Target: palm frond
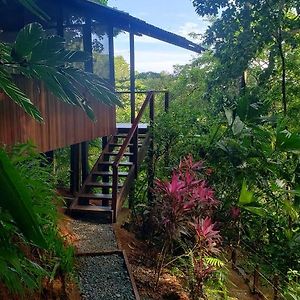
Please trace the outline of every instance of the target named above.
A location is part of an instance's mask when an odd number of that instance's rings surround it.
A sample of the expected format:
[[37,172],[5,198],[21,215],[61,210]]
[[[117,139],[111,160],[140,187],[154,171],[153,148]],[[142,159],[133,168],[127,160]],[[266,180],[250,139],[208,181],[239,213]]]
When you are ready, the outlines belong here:
[[64,39],[58,36],[51,36],[47,37],[44,30],[40,24],[36,23],[32,23],[25,26],[18,34],[15,43],[10,45],[4,43],[0,44],[0,53],[3,60],[0,64],[0,88],[14,101],[19,105],[28,113],[37,120],[41,121],[42,117],[37,109],[33,105],[27,97],[13,82],[8,71],[17,71],[28,78],[37,79],[44,82],[47,88],[59,99],[66,103],[77,106],[84,110],[90,119],[95,120],[93,111],[87,100],[88,96],[91,96],[98,101],[107,105],[112,106],[116,105],[122,106],[121,100],[111,91],[108,83],[96,75],[73,67],[70,65],[75,62],[83,62],[91,58],[87,53],[80,51],[66,50]]

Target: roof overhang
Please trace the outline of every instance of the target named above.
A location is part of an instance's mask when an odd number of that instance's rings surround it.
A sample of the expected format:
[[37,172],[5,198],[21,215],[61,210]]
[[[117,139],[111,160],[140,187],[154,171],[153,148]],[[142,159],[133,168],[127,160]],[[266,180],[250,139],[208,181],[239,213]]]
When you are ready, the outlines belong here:
[[77,8],[81,13],[85,12],[84,13],[90,16],[94,19],[98,21],[107,23],[116,28],[139,35],[145,35],[180,47],[197,53],[200,53],[205,50],[203,47],[181,36],[167,31],[152,25],[127,13],[120,11],[116,9],[105,6],[86,0],[65,0],[65,2],[69,3],[73,8]]

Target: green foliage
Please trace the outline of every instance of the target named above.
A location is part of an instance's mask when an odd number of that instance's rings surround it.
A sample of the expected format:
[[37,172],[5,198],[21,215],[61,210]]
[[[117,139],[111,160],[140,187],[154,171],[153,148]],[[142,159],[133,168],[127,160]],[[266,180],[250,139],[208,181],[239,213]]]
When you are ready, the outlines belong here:
[[[7,202],[1,206],[2,208],[0,215],[1,221],[0,232],[1,230],[0,249],[0,263],[1,267],[0,276],[1,281],[8,287],[11,292],[20,294],[24,292],[24,287],[30,290],[40,288],[42,278],[46,276],[49,278],[54,277],[61,272],[70,272],[72,268],[73,252],[72,248],[66,247],[58,231],[57,224],[58,220],[57,205],[62,205],[55,191],[55,180],[50,171],[45,165],[44,158],[35,152],[34,148],[30,145],[19,145],[14,148],[10,154],[10,162],[2,149],[1,151],[1,161],[8,169],[9,178],[13,179],[16,192],[23,191],[22,197],[16,198],[12,198],[15,194],[12,192],[1,200]],[[35,228],[43,238],[43,250],[37,248],[39,240],[34,236],[30,235],[30,228],[32,232]]]
[[14,168],[6,154],[4,150],[0,149],[0,189],[1,197],[0,206],[11,214],[18,227],[25,236],[30,240],[42,247],[45,247],[45,242],[39,226],[31,209],[32,205],[32,201],[29,192],[26,188],[26,186],[23,182],[22,178]]
[[[269,275],[278,271],[283,273],[283,280],[291,266],[299,266],[299,253],[296,249],[299,245],[299,201],[298,197],[299,177],[299,124],[296,116],[299,112],[300,91],[297,87],[299,72],[298,63],[300,55],[298,42],[292,45],[291,39],[285,42],[288,33],[300,18],[295,16],[296,10],[291,8],[295,3],[287,2],[284,19],[275,26],[276,31],[285,28],[282,42],[285,61],[285,79],[282,78],[283,67],[277,35],[272,36],[270,20],[260,16],[266,8],[265,1],[237,1],[233,3],[229,1],[194,1],[205,15],[214,14],[222,7],[216,21],[209,29],[206,35],[206,42],[214,46],[214,53],[207,52],[190,64],[177,69],[177,77],[171,88],[172,98],[170,113],[158,118],[155,130],[155,171],[158,176],[166,177],[170,169],[184,156],[191,152],[196,159],[204,159],[211,168],[209,180],[222,204],[217,215],[221,224],[223,237],[231,244],[240,243],[243,248],[246,243],[255,253],[249,252],[249,260],[256,258]],[[231,208],[239,209],[242,215],[231,218]],[[251,18],[244,18],[243,14],[247,9],[248,4],[251,8]],[[275,14],[278,8],[277,4],[269,9],[267,16]],[[247,32],[245,23],[250,19],[252,31]],[[291,31],[294,41],[300,37],[298,31]],[[287,109],[281,104],[284,95],[287,105]],[[256,43],[253,47],[249,46],[250,42]],[[273,262],[267,265],[265,260]],[[256,8],[261,4],[262,10]]]
[[39,79],[44,82],[47,88],[59,99],[69,104],[78,106],[84,110],[91,119],[94,119],[94,114],[88,102],[86,93],[84,93],[86,88],[88,94],[99,101],[108,105],[122,105],[118,98],[109,89],[106,83],[97,76],[72,67],[72,63],[78,63],[90,59],[84,52],[72,50],[66,50],[64,47],[64,39],[57,36],[47,36],[41,25],[36,23],[25,26],[18,34],[16,40],[13,44],[4,43],[0,43],[0,49],[2,60],[0,64],[0,88],[29,114],[37,120],[42,121],[42,117],[37,109],[30,100],[14,83],[11,74],[17,72],[29,78]]
[[284,289],[283,294],[285,299],[288,300],[295,300],[299,299],[300,295],[300,281],[299,283],[300,278],[300,274],[298,270],[289,270],[288,273],[288,284],[286,288]]

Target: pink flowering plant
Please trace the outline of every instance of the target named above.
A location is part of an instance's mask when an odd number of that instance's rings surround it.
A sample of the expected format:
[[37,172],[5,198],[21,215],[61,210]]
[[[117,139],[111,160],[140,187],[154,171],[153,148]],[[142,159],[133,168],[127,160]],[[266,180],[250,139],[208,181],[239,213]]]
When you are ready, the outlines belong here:
[[197,219],[192,222],[192,226],[194,227],[195,237],[196,241],[193,250],[190,255],[192,256],[193,268],[193,272],[191,277],[189,281],[189,287],[191,294],[192,299],[197,299],[203,297],[204,295],[203,285],[205,280],[216,271],[216,266],[208,262],[207,258],[210,258],[214,255],[218,254],[220,250],[221,237],[218,230],[216,228],[216,224],[212,222],[212,220],[209,216],[204,219]]
[[210,216],[219,203],[219,201],[215,199],[214,192],[208,185],[205,179],[200,179],[199,173],[204,169],[203,162],[198,162],[194,163],[191,155],[181,161],[178,168],[174,170],[170,181],[156,180],[155,185],[154,194],[156,199],[155,214],[154,214],[160,230],[164,234],[166,239],[170,241],[174,241],[179,239],[183,233],[187,235],[190,222],[193,218],[203,216]]
[[212,221],[212,216],[219,203],[215,196],[213,189],[207,183],[204,176],[208,176],[205,168],[203,162],[194,162],[191,155],[186,158],[182,159],[178,167],[174,170],[170,180],[156,180],[154,191],[156,202],[153,214],[157,228],[158,233],[164,242],[161,253],[160,264],[158,267],[158,279],[167,253],[172,251],[174,242],[185,243],[194,250],[192,251],[193,277],[193,288],[194,292],[198,291],[201,295],[203,282],[213,271],[213,267],[205,263],[205,257],[218,253],[221,237],[215,225]]

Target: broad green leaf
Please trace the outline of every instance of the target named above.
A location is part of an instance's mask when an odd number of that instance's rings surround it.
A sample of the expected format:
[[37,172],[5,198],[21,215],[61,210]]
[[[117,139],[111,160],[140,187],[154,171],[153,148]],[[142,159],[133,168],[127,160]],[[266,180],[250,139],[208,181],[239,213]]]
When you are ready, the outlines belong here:
[[37,245],[41,247],[45,247],[46,243],[43,236],[41,229],[38,224],[37,219],[32,211],[32,203],[30,194],[28,190],[24,184],[22,179],[10,161],[7,155],[1,148],[0,151],[0,206],[8,211],[12,217],[15,222],[17,226],[24,235],[26,237]]
[[283,204],[284,209],[289,216],[290,216],[293,221],[294,221],[298,220],[299,216],[299,214],[291,201],[287,200],[285,200],[284,199]]
[[41,40],[44,36],[44,31],[41,25],[37,23],[32,23],[27,25],[22,29],[21,29],[17,36],[13,49],[13,54],[15,58],[21,61],[32,52],[32,50]]
[[236,117],[232,125],[232,130],[234,135],[237,135],[241,133],[244,127],[244,123],[240,120],[239,116],[236,116]]
[[266,213],[265,209],[261,207],[251,206],[243,206],[244,209],[252,213],[262,217],[266,217],[267,214]]
[[233,122],[233,111],[231,109],[225,108],[224,109],[225,115],[227,119],[228,125],[231,126]]
[[247,205],[254,202],[255,201],[253,196],[253,192],[248,190],[247,185],[245,180],[244,179],[242,186],[242,188],[240,194],[239,200],[238,204],[242,206]]
[[296,133],[291,133],[287,131],[281,131],[277,133],[276,142],[276,148],[282,151],[291,152],[296,154],[300,154],[300,135]]

